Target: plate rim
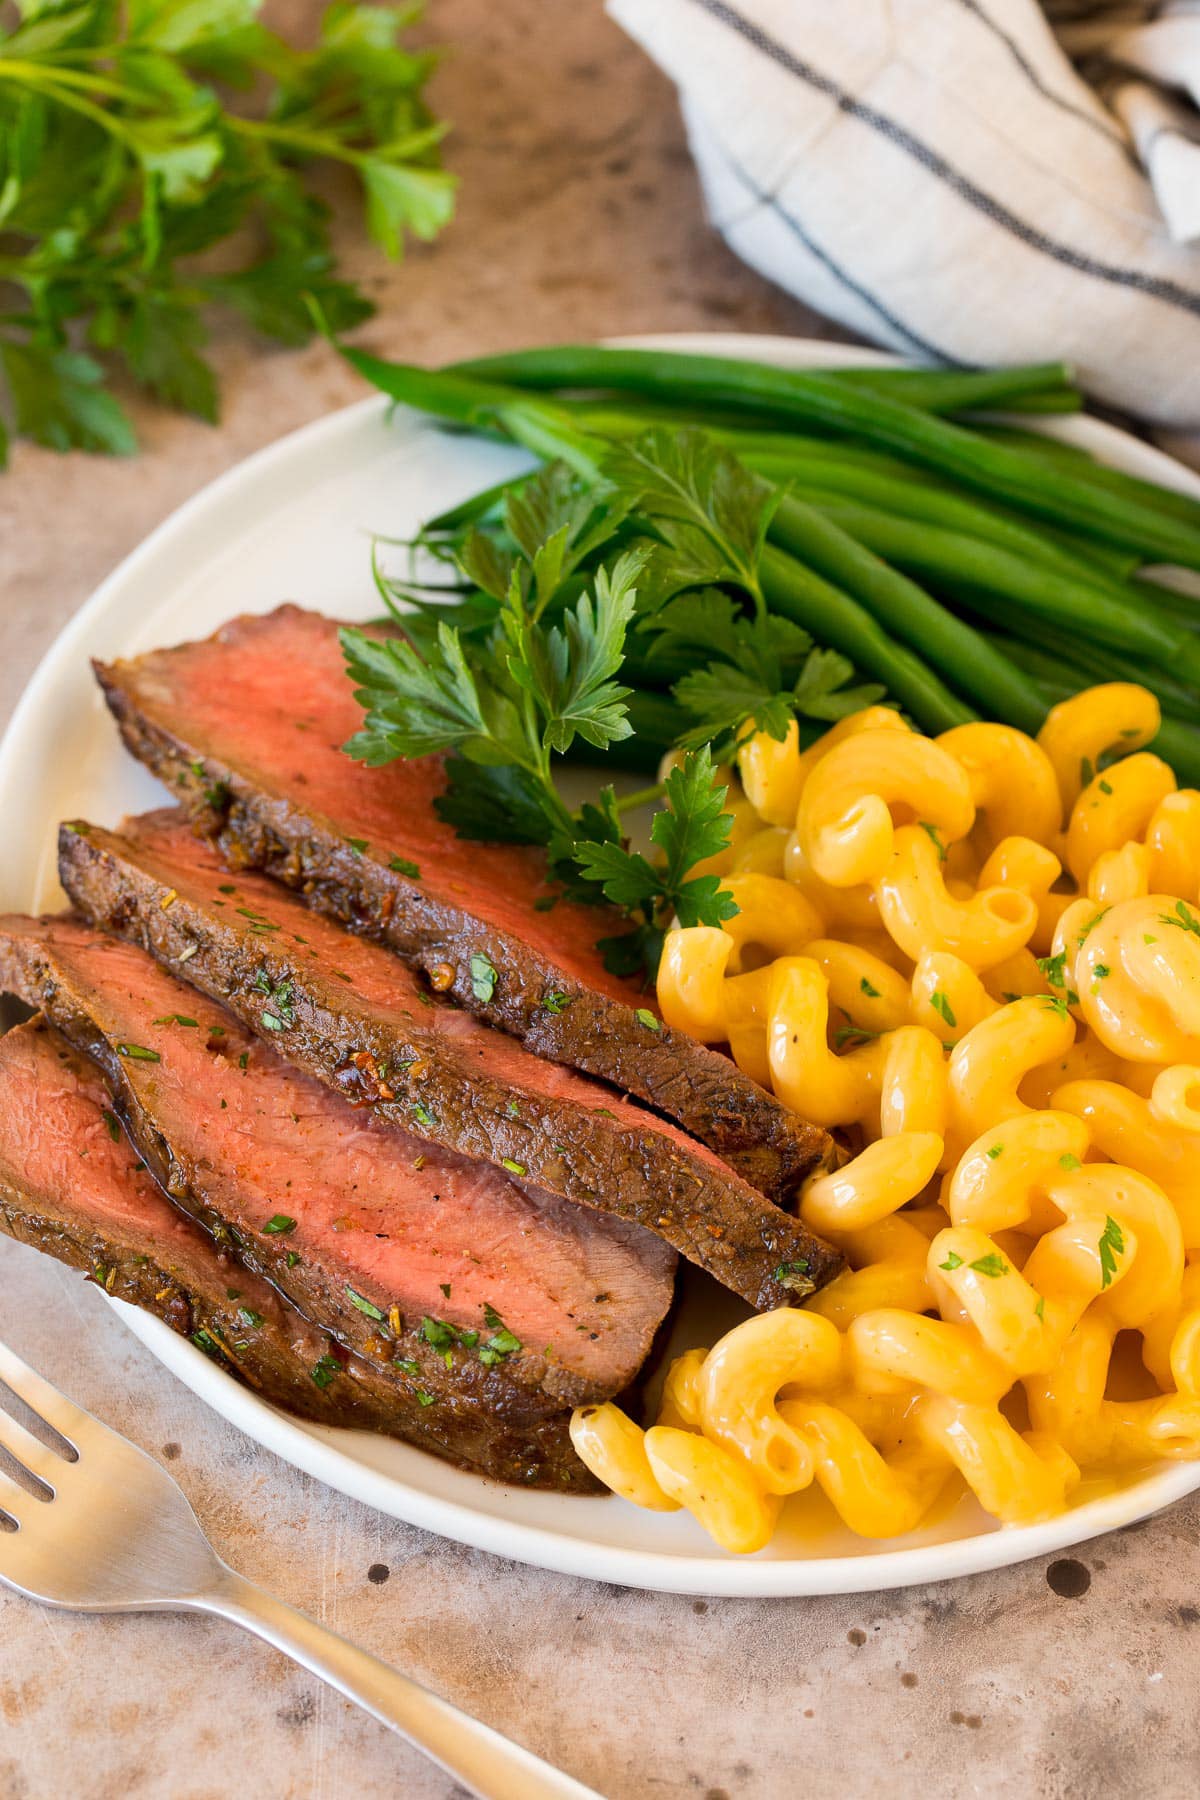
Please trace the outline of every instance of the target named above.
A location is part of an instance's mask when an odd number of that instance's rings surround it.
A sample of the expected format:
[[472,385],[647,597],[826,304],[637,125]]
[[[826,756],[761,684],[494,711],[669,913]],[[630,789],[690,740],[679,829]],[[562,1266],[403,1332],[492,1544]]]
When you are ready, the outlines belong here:
[[[889,1590],[980,1573],[1061,1550],[1147,1517],[1200,1487],[1200,1464],[1165,1463],[1129,1486],[1038,1524],[992,1529],[937,1543],[851,1555],[767,1558],[625,1548],[531,1524],[434,1493],[366,1464],[242,1387],[160,1321],[106,1295],[126,1325],[164,1367],[228,1422],[292,1466],[383,1513],[484,1551],[561,1573],[641,1590],[719,1597],[795,1597]],[[369,395],[282,436],[226,469],[168,514],[100,583],[46,648],[17,703],[0,743],[0,789],[11,779],[9,767],[36,714],[52,703],[59,668],[77,654],[127,587],[210,512],[264,483],[274,486],[315,448],[327,451],[343,433],[352,437],[372,416],[383,422],[393,409],[385,396]],[[904,366],[904,358],[831,340],[755,334],[691,333],[640,334],[607,342],[757,358],[795,367]],[[1200,496],[1200,476],[1117,427],[1082,415],[1037,417],[1037,428],[1097,450],[1128,455],[1172,487]]]

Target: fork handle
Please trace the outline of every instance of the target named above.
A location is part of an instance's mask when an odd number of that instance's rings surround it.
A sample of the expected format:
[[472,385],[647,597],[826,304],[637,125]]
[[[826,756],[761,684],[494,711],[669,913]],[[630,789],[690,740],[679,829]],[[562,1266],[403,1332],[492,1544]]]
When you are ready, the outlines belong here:
[[215,1614],[236,1623],[279,1649],[419,1748],[480,1800],[598,1800],[602,1797],[365,1651],[230,1570],[225,1570],[219,1586],[189,1599],[188,1608]]

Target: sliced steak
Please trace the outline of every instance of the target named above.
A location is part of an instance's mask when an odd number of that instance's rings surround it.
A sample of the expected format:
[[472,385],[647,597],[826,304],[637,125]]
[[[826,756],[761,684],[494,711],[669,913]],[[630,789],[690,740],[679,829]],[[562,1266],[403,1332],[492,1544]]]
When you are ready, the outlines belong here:
[[647,1227],[753,1305],[765,1308],[801,1299],[840,1267],[837,1255],[679,1128],[579,1074],[538,1060],[513,1039],[451,1005],[433,1003],[421,977],[381,947],[345,931],[260,874],[229,871],[176,811],[131,820],[119,834],[81,823],[62,828],[59,872],[73,901],[92,921],[139,944],[192,984],[223,1003],[292,1062],[413,1135],[468,1156],[497,1164],[551,1193]]
[[522,1188],[499,1171],[422,1145],[297,1073],[225,1012],[187,989],[137,947],[101,936],[78,920],[0,920],[0,986],[43,1008],[50,1021],[100,1066],[134,1142],[168,1192],[248,1267],[272,1281],[295,1306],[426,1408],[427,1430],[451,1456],[464,1459],[485,1415],[534,1444],[543,1426],[557,1437],[563,1407],[623,1389],[640,1366],[671,1298],[673,1257],[659,1242],[639,1230]]
[[[269,1283],[252,1273],[168,1201],[121,1129],[99,1070],[40,1019],[0,1039],[0,1230],[78,1270],[108,1293],[157,1316],[271,1403],[325,1425],[387,1433],[446,1456],[445,1436],[430,1427],[432,1411],[369,1360],[353,1355],[291,1307]],[[539,1425],[530,1439],[481,1413],[473,1433],[464,1418],[453,1459],[508,1481],[587,1491],[593,1486],[569,1445],[564,1414]]]
[[[599,1076],[672,1117],[770,1196],[785,1197],[827,1152],[827,1136],[790,1113],[724,1057],[655,1021],[637,987],[606,972],[595,941],[622,928],[619,917],[557,897],[540,850],[462,841],[434,808],[447,783],[440,757],[369,767],[350,761],[342,747],[363,722],[344,669],[335,622],[288,605],[266,616],[234,619],[211,639],[96,668],[129,750],[203,813],[231,864],[258,867],[303,892],[308,902],[386,944],[407,962],[444,982],[461,1005],[514,1034],[540,1056]],[[478,977],[478,957],[495,971],[494,978]]]

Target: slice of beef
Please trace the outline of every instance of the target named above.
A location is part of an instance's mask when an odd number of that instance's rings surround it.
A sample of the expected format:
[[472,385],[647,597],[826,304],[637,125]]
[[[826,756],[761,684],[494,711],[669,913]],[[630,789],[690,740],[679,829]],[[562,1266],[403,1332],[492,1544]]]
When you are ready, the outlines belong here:
[[[42,1020],[35,1020],[0,1039],[0,1230],[83,1272],[108,1293],[157,1316],[271,1403],[320,1424],[389,1434],[446,1456],[444,1434],[431,1427],[432,1411],[368,1360],[350,1353],[292,1308],[270,1284],[240,1264],[165,1198],[118,1123],[111,1096],[97,1068]],[[481,1413],[473,1434],[465,1417],[453,1446],[454,1460],[512,1482],[588,1492],[594,1485],[571,1449],[563,1412],[523,1435]]]
[[672,1293],[672,1254],[646,1233],[518,1186],[499,1171],[422,1145],[297,1073],[223,1011],[192,993],[135,946],[101,936],[79,920],[0,920],[0,986],[43,1008],[51,1023],[101,1067],[134,1142],[168,1192],[253,1271],[271,1280],[301,1312],[427,1408],[427,1429],[453,1456],[466,1457],[483,1414],[529,1438],[578,1401],[623,1390],[642,1363]]
[[564,900],[548,882],[544,858],[538,849],[464,841],[434,810],[447,785],[443,761],[434,757],[371,768],[351,761],[341,748],[362,724],[340,651],[335,622],[288,605],[266,616],[235,618],[211,639],[96,668],[129,750],[202,811],[231,864],[261,868],[303,892],[308,902],[382,942],[450,990],[461,1005],[514,1034],[540,1056],[597,1075],[675,1119],[770,1196],[785,1198],[828,1150],[826,1134],[796,1117],[715,1051],[661,1025],[637,987],[606,972],[595,942],[623,928],[620,917]]
[[264,876],[243,870],[235,878],[178,812],[159,812],[128,822],[119,834],[81,823],[62,828],[59,873],[74,903],[94,922],[144,946],[165,965],[228,1007],[291,1061],[407,1131],[460,1153],[500,1165],[546,1191],[648,1227],[755,1306],[766,1307],[800,1299],[838,1270],[839,1257],[679,1128],[577,1073],[546,1063],[464,1011],[431,1002],[422,978],[381,947],[347,933]]

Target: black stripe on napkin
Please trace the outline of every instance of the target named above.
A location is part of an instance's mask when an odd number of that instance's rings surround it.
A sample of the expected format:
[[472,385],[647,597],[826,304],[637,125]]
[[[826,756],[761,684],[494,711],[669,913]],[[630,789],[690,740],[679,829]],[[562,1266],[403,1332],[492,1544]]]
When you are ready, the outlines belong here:
[[1153,298],[1200,316],[1200,292],[1189,290],[1171,280],[1105,263],[1054,239],[1026,221],[955,168],[943,156],[896,121],[852,95],[827,76],[794,56],[787,48],[722,0],[691,0],[749,42],[768,59],[836,102],[839,110],[871,128],[907,154],[969,204],[1024,244],[1061,264],[1108,283],[1142,292]]
[[1141,165],[1127,140],[1118,129],[1109,125],[1046,86],[1036,68],[1028,59],[1018,42],[1004,30],[976,0],[956,1],[1006,47],[1013,61],[1025,76],[1030,85],[1043,99],[1097,132],[1118,149],[1125,158],[1140,171]]
[[867,306],[886,327],[920,355],[961,368],[969,366],[921,335],[902,321],[889,307],[839,264],[826,250],[821,247],[777,195],[761,188],[744,168],[721,145],[720,152],[727,168],[759,205],[776,215],[803,246],[844,288]]

